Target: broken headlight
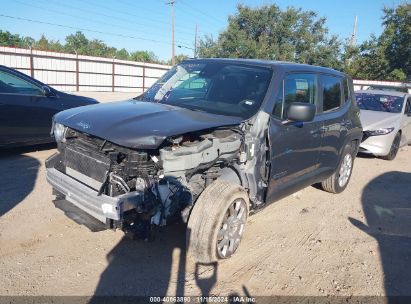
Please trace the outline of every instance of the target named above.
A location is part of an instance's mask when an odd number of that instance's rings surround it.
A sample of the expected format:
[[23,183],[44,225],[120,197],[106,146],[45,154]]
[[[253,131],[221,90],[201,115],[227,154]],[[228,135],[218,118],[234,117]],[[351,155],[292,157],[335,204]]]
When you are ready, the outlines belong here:
[[67,127],[59,123],[54,123],[53,130],[53,132],[56,142],[64,142],[65,140],[65,134]]

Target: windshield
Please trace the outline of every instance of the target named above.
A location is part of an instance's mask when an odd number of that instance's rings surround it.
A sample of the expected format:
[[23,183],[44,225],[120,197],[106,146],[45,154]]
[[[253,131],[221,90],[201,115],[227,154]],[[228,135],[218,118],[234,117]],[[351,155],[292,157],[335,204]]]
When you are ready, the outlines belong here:
[[360,109],[385,112],[401,113],[403,105],[404,97],[399,96],[385,95],[378,94],[360,93],[356,93],[356,100],[358,105]]
[[270,82],[272,71],[267,68],[246,66],[229,63],[203,62],[201,63],[183,63],[174,67],[169,71],[142,95],[136,98],[140,100],[163,103],[183,107],[188,109],[208,112],[210,113],[241,117],[247,119],[257,112],[264,98]]

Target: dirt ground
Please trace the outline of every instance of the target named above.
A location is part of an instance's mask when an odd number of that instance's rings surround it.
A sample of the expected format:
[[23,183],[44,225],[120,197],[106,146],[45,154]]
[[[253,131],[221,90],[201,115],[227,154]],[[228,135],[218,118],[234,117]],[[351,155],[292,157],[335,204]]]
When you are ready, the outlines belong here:
[[350,185],[343,194],[333,195],[311,187],[269,206],[261,212],[250,217],[243,242],[235,256],[216,265],[196,265],[185,255],[184,227],[174,226],[158,235],[154,242],[148,243],[126,239],[121,231],[92,232],[69,219],[53,205],[51,190],[45,179],[44,160],[56,150],[46,147],[39,151],[22,151],[0,155],[0,282],[0,295],[150,295],[177,294],[192,295],[207,294],[226,295],[236,293],[254,295],[360,295],[409,294],[411,262],[410,238],[411,226],[411,147],[403,148],[394,162],[368,157],[357,157]]
[[205,265],[195,264],[185,253],[185,229],[179,225],[172,226],[157,235],[156,240],[150,243],[128,240],[121,231],[90,232],[86,227],[78,225],[53,206],[51,188],[45,180],[44,160],[56,151],[52,146],[33,149],[20,149],[0,154],[0,295],[152,295],[248,294],[252,296],[273,295],[296,295],[300,296],[321,295],[411,295],[411,147],[403,147],[395,160],[390,162],[371,157],[361,156],[356,159],[352,178],[346,191],[338,195],[329,194],[314,187],[309,187],[294,195],[270,205],[261,212],[250,217],[243,240],[235,256],[217,264]]

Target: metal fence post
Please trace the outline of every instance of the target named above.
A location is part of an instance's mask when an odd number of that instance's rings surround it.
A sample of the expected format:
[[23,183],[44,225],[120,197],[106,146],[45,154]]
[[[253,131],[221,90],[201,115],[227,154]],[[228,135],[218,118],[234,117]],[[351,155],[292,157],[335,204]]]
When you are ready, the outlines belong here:
[[34,78],[34,62],[32,50],[32,48],[30,45],[30,76]]
[[77,51],[75,51],[76,55],[76,90],[78,93],[79,89],[79,60]]
[[145,88],[145,65],[143,65],[142,81],[142,91],[144,94]]
[[113,57],[112,68],[112,92],[116,91],[115,90],[115,57]]

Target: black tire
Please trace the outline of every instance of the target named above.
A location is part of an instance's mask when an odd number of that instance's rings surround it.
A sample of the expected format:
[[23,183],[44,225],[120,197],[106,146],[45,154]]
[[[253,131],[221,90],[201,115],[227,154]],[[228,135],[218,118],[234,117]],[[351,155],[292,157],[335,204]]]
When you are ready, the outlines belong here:
[[382,157],[382,159],[389,160],[394,160],[397,155],[399,148],[401,140],[401,134],[402,133],[398,132],[395,137],[391,146],[390,151],[388,154],[388,155]]
[[[353,144],[347,144],[344,148],[342,153],[341,158],[339,165],[337,169],[330,177],[320,183],[323,190],[332,193],[336,193],[334,194],[340,193],[345,190],[349,182],[352,172],[354,162],[355,154],[354,156],[355,147],[353,147]],[[346,171],[348,165],[347,163],[347,158],[351,159],[349,171]]]
[[52,190],[52,194],[56,197],[55,198],[54,200],[56,201],[61,200],[65,200],[66,198],[66,196],[60,192],[53,188]]
[[247,194],[241,186],[224,181],[215,181],[204,190],[196,202],[191,212],[188,223],[187,230],[187,248],[189,253],[196,262],[205,263],[210,263],[222,259],[229,258],[238,248],[248,216],[249,208],[249,199]]

